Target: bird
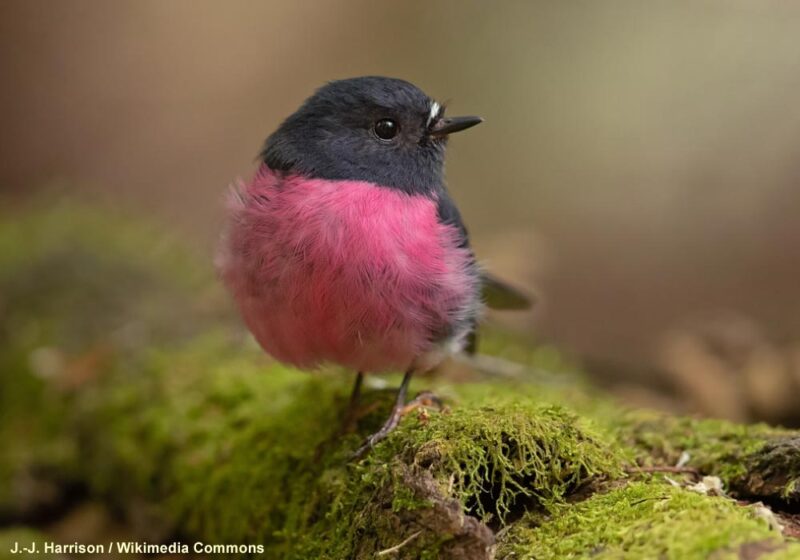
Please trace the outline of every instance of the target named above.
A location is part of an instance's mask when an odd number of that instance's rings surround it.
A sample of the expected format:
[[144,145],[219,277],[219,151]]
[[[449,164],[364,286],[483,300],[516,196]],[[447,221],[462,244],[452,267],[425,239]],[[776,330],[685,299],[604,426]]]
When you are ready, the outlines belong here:
[[365,373],[404,372],[391,413],[379,430],[367,438],[353,455],[359,458],[396,428],[408,405],[430,396],[428,392],[407,403],[408,387],[413,375],[434,369],[448,357],[462,351],[474,351],[477,325],[486,305],[510,310],[530,307],[528,295],[487,272],[479,264],[471,248],[468,233],[444,180],[445,151],[450,135],[476,126],[484,120],[475,116],[448,117],[446,107],[406,80],[379,76],[367,76],[330,81],[318,89],[268,137],[258,158],[258,168],[250,182],[235,182],[228,198],[228,220],[217,257],[217,268],[251,334],[266,352],[280,362],[311,371],[324,364],[336,364],[357,373],[350,404],[358,402]]

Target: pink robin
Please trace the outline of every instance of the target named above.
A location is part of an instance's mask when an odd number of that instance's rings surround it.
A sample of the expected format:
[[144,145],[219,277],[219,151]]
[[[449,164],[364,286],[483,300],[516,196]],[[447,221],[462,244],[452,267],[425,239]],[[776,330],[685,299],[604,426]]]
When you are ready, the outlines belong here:
[[249,329],[264,350],[281,362],[308,369],[330,362],[358,371],[351,403],[357,402],[364,372],[405,371],[393,410],[380,430],[368,438],[355,455],[360,456],[395,429],[404,409],[409,382],[414,373],[432,370],[450,355],[470,347],[483,302],[505,308],[524,308],[530,304],[523,295],[482,271],[477,264],[457,207],[446,190],[443,172],[447,136],[483,122],[479,117],[445,117],[444,107],[406,81],[382,77],[364,77],[331,82],[318,90],[269,137],[262,152],[260,168],[251,182],[234,190],[230,198],[230,221],[218,259],[219,270]]

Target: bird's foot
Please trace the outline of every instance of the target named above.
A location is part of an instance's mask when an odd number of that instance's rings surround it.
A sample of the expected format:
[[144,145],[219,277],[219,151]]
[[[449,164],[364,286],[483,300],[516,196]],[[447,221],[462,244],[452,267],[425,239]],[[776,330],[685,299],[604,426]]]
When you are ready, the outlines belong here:
[[441,399],[431,391],[423,391],[417,395],[414,399],[408,402],[402,409],[401,416],[404,416],[418,409],[424,411],[429,408],[435,408],[440,411],[445,411],[445,405]]
[[379,430],[368,437],[365,441],[352,455],[350,459],[358,459],[362,457],[369,451],[379,442],[387,437],[397,426],[404,415],[420,409],[421,421],[427,421],[427,408],[435,408],[441,411],[446,409],[440,398],[430,391],[425,391],[420,393],[413,399],[407,403],[400,399],[397,400],[387,420]]

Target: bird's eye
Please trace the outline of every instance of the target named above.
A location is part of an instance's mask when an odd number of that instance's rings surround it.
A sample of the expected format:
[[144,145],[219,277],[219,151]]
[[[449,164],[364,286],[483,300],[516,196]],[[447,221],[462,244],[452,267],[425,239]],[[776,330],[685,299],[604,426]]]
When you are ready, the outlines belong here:
[[396,121],[386,118],[388,119],[382,119],[377,121],[374,126],[374,132],[381,140],[389,140],[395,137],[399,130],[399,126]]

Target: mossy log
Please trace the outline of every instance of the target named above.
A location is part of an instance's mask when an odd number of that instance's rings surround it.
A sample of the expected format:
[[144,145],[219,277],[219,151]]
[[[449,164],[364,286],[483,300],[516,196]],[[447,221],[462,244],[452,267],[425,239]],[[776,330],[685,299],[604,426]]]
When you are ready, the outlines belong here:
[[[800,433],[760,425],[748,426],[629,409],[591,389],[579,372],[547,348],[532,348],[492,332],[486,336],[482,350],[525,365],[531,373],[512,379],[485,378],[465,368],[416,381],[417,388],[433,388],[446,400],[447,410],[412,414],[362,461],[350,461],[349,455],[386,415],[392,396],[371,377],[355,427],[343,426],[351,375],[335,369],[308,375],[269,361],[237,327],[208,267],[142,223],[69,204],[55,204],[0,221],[0,432],[6,453],[0,458],[0,522],[35,525],[76,495],[104,501],[152,542],[179,539],[225,544],[262,543],[267,558],[770,558],[800,558],[796,519],[800,503]],[[702,475],[719,477],[722,490],[693,486]]]

